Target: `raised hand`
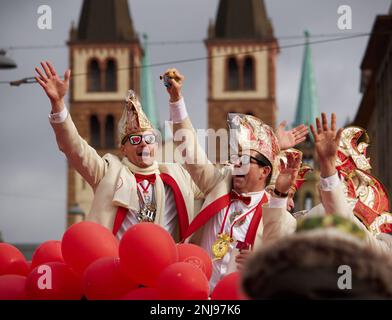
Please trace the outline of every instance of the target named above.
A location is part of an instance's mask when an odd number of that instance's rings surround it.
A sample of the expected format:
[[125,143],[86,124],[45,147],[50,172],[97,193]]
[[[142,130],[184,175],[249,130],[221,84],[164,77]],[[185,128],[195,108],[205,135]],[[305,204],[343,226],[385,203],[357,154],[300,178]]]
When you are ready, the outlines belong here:
[[301,164],[302,158],[302,154],[300,153],[289,152],[287,155],[287,165],[281,160],[279,171],[279,174],[275,183],[275,189],[282,193],[288,193],[291,186],[295,184]]
[[328,128],[328,122],[326,114],[322,112],[322,118],[321,123],[319,118],[316,118],[317,133],[313,125],[310,126],[312,134],[314,138],[316,150],[319,159],[321,176],[325,178],[335,174],[336,170],[335,166],[338,148],[343,128],[341,128],[336,132],[336,117],[335,113],[332,113],[331,118],[331,124]]
[[302,142],[305,141],[306,137],[308,133],[308,130],[306,126],[302,124],[290,130],[285,131],[285,127],[287,123],[288,122],[284,121],[279,124],[279,125],[275,133],[279,142],[280,148],[282,150],[289,149]]
[[169,93],[170,98],[170,102],[174,102],[179,100],[182,96],[181,92],[183,81],[184,83],[185,78],[177,69],[171,68],[172,69],[167,69],[163,76],[168,76],[168,82],[169,86],[166,88],[168,93]]
[[52,64],[47,61],[43,61],[45,62],[41,62],[42,69],[44,70],[44,74],[37,66],[34,70],[40,75],[35,77],[36,80],[41,86],[44,90],[50,100],[52,104],[52,112],[59,112],[63,107],[63,100],[68,90],[69,86],[70,75],[71,71],[69,69],[65,71],[64,80],[61,79],[56,72]]

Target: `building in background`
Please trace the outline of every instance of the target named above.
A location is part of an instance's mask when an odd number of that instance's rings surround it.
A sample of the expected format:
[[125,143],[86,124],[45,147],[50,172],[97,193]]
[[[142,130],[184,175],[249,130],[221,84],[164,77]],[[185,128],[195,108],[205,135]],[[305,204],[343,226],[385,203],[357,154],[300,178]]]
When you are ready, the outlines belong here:
[[[208,37],[205,41],[208,58],[207,72],[208,96],[208,127],[215,130],[227,128],[227,113],[234,112],[249,114],[256,116],[271,126],[275,126],[277,110],[275,88],[276,66],[276,60],[278,52],[278,46],[271,22],[268,17],[264,0],[220,0],[215,22],[210,22],[208,29]],[[220,145],[219,140],[216,146],[208,144],[209,157],[216,150],[217,160],[220,160]],[[222,140],[222,144],[228,144]]]
[[[295,120],[293,124],[293,127],[303,124],[308,126],[311,124],[315,125],[315,118],[320,116],[313,66],[311,50],[309,43],[309,32],[305,30],[305,43],[299,91],[297,103]],[[296,192],[294,200],[295,206],[295,211],[308,210],[320,202],[319,195],[317,188],[317,183],[319,179],[318,160],[317,162],[314,143],[312,135],[310,133],[304,142],[295,147],[303,152],[303,163],[308,165],[313,168],[313,171],[306,174],[305,178],[305,182],[297,192]]]
[[360,66],[361,72],[360,91],[363,95],[356,115],[353,124],[362,127],[366,129],[370,140],[370,145],[367,150],[367,154],[371,159],[372,172],[386,187],[391,200],[392,184],[392,164],[390,160],[392,155],[392,77],[392,3],[389,12],[387,15],[378,15],[374,22],[369,40]]
[[[101,156],[107,153],[119,154],[117,131],[117,125],[123,110],[123,104],[127,90],[132,88],[137,94],[141,94],[140,74],[143,52],[138,36],[134,29],[127,0],[84,0],[78,26],[71,28],[69,43],[69,63],[73,75],[70,91],[70,112],[74,122],[80,134]],[[68,193],[67,197],[68,219],[68,225],[79,221],[89,211],[93,195],[92,189],[86,182],[73,168],[68,165]]]

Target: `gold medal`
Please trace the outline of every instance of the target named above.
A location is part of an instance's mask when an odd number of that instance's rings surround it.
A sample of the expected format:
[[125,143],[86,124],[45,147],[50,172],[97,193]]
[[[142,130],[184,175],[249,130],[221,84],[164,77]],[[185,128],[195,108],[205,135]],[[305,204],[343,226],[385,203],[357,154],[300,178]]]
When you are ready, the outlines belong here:
[[223,258],[228,251],[229,249],[230,243],[232,243],[233,239],[229,234],[225,233],[220,233],[214,243],[212,247],[212,251],[214,255],[215,259],[213,260],[218,260]]

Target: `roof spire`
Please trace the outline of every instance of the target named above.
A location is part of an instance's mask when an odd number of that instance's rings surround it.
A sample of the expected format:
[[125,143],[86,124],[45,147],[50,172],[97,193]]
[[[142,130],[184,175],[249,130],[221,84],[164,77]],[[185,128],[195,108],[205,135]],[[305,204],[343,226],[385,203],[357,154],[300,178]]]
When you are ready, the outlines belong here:
[[305,49],[303,58],[301,80],[297,104],[296,115],[294,127],[302,124],[309,125],[315,123],[315,118],[320,115],[317,96],[312,62],[311,49],[309,43],[310,34],[307,30],[304,32],[305,40]]
[[127,0],[84,0],[79,20],[78,29],[72,40],[77,41],[102,42],[128,42],[136,39],[137,35],[135,34]]
[[148,36],[144,32],[143,37],[144,41],[143,42],[143,50],[144,52],[142,60],[141,79],[141,97],[143,109],[149,120],[155,129],[159,129],[159,116],[156,107],[154,89],[154,84],[152,80],[150,65],[150,61],[148,47]]
[[225,39],[257,39],[268,40],[273,38],[273,31],[271,23],[268,17],[264,0],[220,0],[215,21],[216,21],[213,32],[209,27],[209,38],[213,38],[210,35],[214,35],[214,38]]

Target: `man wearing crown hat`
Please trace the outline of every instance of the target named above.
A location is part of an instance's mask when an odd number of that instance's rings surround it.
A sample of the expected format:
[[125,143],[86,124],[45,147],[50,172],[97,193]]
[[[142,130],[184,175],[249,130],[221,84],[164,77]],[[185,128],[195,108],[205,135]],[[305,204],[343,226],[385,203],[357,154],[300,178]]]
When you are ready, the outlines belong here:
[[94,192],[94,198],[87,220],[96,222],[108,228],[120,239],[129,227],[143,221],[157,223],[166,229],[177,241],[183,237],[193,216],[195,199],[201,199],[203,195],[196,186],[187,172],[180,165],[156,163],[155,156],[158,145],[157,141],[158,135],[144,113],[139,102],[134,93],[130,91],[126,99],[124,111],[118,125],[118,138],[121,143],[120,149],[123,156],[122,160],[111,154],[107,154],[102,157],[79,135],[64,102],[64,97],[68,89],[70,77],[70,69],[65,72],[64,81],[60,79],[52,65],[48,62],[41,62],[44,72],[36,68],[37,75],[36,80],[42,87],[51,101],[52,109],[49,119],[55,133],[59,149],[64,152],[69,162],[91,186]]
[[304,140],[307,133],[306,126],[301,126],[289,131],[284,131],[284,122],[280,125],[276,135],[271,128],[253,116],[241,114],[228,114],[228,122],[234,141],[230,140],[233,150],[239,145],[239,151],[231,155],[231,164],[219,168],[208,160],[204,151],[199,145],[192,125],[187,113],[181,90],[184,77],[176,70],[170,69],[165,74],[172,73],[176,74],[176,79],[169,79],[167,88],[170,98],[170,110],[174,133],[174,140],[184,139],[185,157],[184,165],[199,188],[205,194],[205,201],[201,210],[191,224],[186,234],[187,241],[191,241],[198,244],[205,249],[213,260],[213,271],[210,283],[211,290],[220,279],[231,270],[236,258],[240,255],[240,251],[244,251],[260,245],[263,228],[261,221],[264,207],[269,201],[269,196],[264,190],[270,179],[275,158],[280,149],[291,147]]
[[[336,115],[332,114],[330,128],[325,113],[323,113],[321,122],[317,117],[316,122],[317,131],[311,124],[311,130],[314,137],[316,149],[320,164],[320,187],[321,203],[306,213],[306,217],[322,216],[332,214],[337,214],[355,223],[366,235],[365,240],[369,246],[378,251],[390,253],[392,249],[392,236],[386,233],[391,232],[392,215],[386,212],[388,201],[385,191],[379,181],[368,173],[369,164],[363,153],[365,146],[357,145],[358,137],[364,132],[350,127],[336,131]],[[297,224],[295,219],[289,219],[290,214],[287,210],[284,202],[288,198],[283,198],[280,208],[267,208],[264,213],[264,226],[263,243],[270,243],[279,238],[295,231]],[[276,188],[286,193],[296,180],[296,174],[287,174],[299,169],[288,160],[286,167],[280,173],[275,184]],[[366,186],[363,180],[371,181]]]

